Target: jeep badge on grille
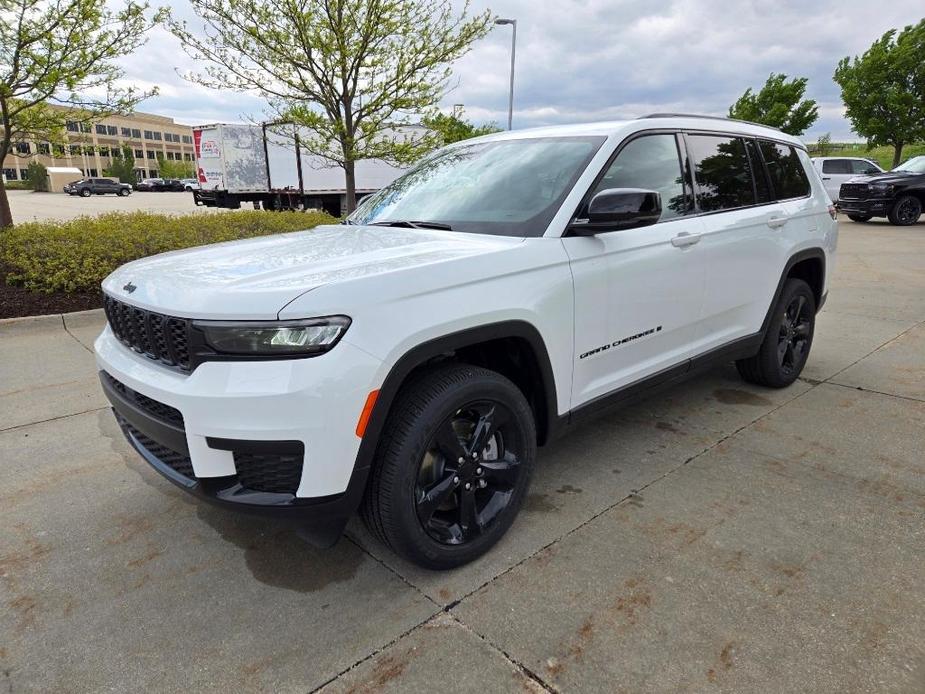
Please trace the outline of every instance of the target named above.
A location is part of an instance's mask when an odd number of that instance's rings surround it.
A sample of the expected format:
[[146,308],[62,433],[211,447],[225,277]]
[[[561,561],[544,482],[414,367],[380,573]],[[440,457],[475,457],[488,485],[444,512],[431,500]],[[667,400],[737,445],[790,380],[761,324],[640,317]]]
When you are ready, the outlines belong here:
[[137,288],[138,287],[130,282],[127,283],[127,284],[123,286],[123,288],[126,292],[130,294],[136,290]]

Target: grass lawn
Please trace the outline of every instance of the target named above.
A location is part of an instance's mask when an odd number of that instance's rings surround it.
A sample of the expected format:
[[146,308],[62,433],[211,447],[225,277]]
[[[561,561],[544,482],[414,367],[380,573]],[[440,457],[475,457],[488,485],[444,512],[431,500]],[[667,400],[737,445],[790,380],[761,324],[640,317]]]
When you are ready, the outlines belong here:
[[[872,160],[877,163],[885,170],[892,168],[894,150],[893,146],[881,146],[868,149],[865,143],[831,143],[831,151],[826,152],[825,156],[838,156],[859,157]],[[903,146],[901,161],[904,162],[914,156],[925,155],[925,142]],[[811,156],[823,156],[811,144],[809,149]]]

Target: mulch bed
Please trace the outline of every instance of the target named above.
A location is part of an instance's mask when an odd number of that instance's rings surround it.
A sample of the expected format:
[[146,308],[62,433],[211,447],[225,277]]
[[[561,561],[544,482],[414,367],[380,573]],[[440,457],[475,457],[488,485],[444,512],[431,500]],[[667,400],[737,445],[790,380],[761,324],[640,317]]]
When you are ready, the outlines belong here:
[[30,291],[18,286],[9,285],[6,281],[6,270],[0,265],[0,319],[27,316],[60,313],[100,308],[102,304],[102,296],[99,291],[70,293],[62,292],[46,293]]

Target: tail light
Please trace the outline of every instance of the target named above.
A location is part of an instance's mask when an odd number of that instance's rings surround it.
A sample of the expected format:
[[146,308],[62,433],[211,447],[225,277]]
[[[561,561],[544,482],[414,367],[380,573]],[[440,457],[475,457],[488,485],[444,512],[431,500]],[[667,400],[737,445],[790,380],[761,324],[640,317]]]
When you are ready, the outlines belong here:
[[830,216],[833,220],[837,220],[837,210],[834,204],[830,204],[827,209]]

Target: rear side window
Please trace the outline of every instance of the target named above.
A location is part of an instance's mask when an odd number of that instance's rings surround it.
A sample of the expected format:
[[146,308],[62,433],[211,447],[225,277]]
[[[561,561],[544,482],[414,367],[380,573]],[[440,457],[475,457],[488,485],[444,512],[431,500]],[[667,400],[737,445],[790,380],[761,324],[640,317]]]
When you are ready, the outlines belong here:
[[759,204],[768,203],[771,199],[770,188],[756,141],[752,139],[745,140],[745,141],[755,185],[756,199]]
[[810,192],[810,184],[796,150],[793,146],[762,140],[759,145],[770,177],[773,191],[778,199],[786,199],[809,196]]
[[755,191],[749,161],[744,142],[741,138],[735,137],[703,135],[687,135],[688,149],[694,165],[694,176],[697,186],[697,200],[701,210],[707,212],[738,208],[755,204]]
[[850,160],[838,159],[833,160],[824,160],[822,167],[822,172],[830,174],[850,174],[854,173]]
[[605,189],[622,188],[636,188],[660,192],[662,207],[661,221],[686,214],[689,207],[686,202],[679,152],[675,134],[654,134],[635,138],[624,146],[588,198]]

